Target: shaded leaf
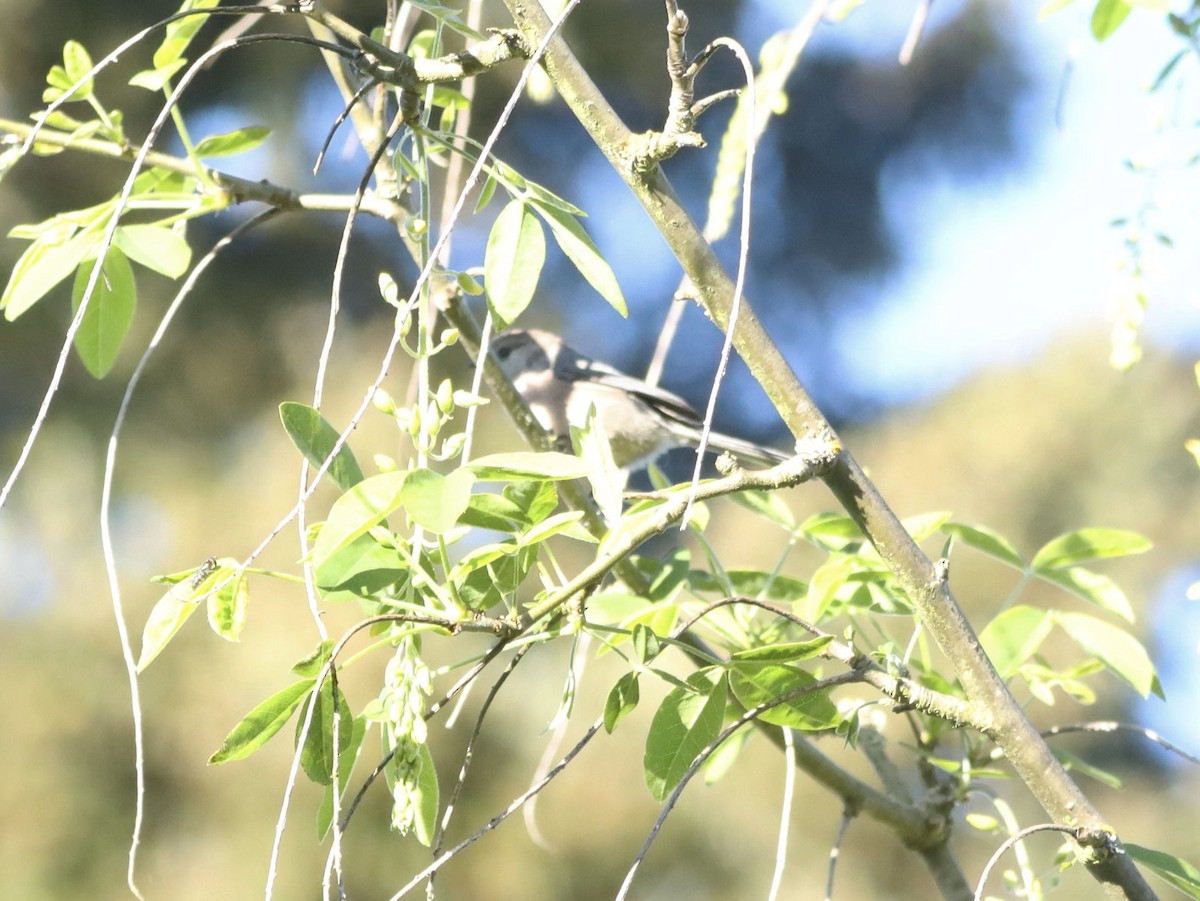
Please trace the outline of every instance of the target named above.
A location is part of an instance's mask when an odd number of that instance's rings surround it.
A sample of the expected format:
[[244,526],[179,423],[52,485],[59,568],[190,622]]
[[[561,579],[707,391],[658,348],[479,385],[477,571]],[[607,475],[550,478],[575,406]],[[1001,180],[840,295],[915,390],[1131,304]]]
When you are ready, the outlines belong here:
[[[132,268],[123,252],[115,246],[110,246],[103,262],[102,269],[74,340],[75,350],[90,374],[97,379],[103,378],[112,368],[131,324],[136,306],[136,286]],[[78,310],[91,275],[97,262],[84,263],[77,271],[72,293],[72,312]]]
[[333,505],[328,518],[321,528],[312,550],[312,564],[318,568],[334,554],[376,525],[401,506],[401,494],[408,472],[388,472],[365,479],[346,491]]

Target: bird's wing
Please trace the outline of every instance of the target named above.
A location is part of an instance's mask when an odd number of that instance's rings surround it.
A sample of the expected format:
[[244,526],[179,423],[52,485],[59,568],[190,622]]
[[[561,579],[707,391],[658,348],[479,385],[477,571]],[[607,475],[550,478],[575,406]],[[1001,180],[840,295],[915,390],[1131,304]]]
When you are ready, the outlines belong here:
[[560,377],[575,380],[587,380],[625,393],[637,398],[668,420],[689,427],[697,427],[702,423],[699,414],[686,400],[671,392],[628,375],[606,364],[575,354],[570,359],[561,354],[556,362],[556,372]]

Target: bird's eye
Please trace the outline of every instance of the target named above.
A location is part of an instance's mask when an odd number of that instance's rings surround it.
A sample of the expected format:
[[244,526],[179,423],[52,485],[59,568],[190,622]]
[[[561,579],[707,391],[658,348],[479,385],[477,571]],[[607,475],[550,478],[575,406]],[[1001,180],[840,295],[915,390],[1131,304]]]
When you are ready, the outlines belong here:
[[502,362],[506,360],[511,355],[513,348],[510,346],[504,345],[506,346],[495,347],[494,352],[498,360]]

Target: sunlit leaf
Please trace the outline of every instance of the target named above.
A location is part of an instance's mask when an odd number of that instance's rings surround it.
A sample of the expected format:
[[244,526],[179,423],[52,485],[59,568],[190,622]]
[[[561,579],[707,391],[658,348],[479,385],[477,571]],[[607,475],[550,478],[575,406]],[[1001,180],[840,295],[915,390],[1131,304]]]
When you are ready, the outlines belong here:
[[654,715],[647,737],[643,763],[646,783],[653,797],[661,802],[675,788],[697,756],[718,735],[724,715],[726,696],[725,682],[719,670],[711,668],[692,674],[687,681],[689,689],[677,687],[670,691]]
[[525,203],[515,200],[509,202],[497,217],[490,232],[485,252],[484,269],[484,281],[490,309],[500,328],[506,328],[525,310],[534,295],[545,260],[545,239],[542,226]]
[[315,678],[302,680],[276,693],[258,705],[245,716],[226,737],[221,747],[209,759],[208,764],[219,764],[247,757],[263,745],[283,727],[315,683]]
[[389,472],[367,478],[353,486],[333,504],[328,518],[321,528],[311,553],[313,565],[318,568],[335,553],[363,534],[401,506],[401,492],[408,473],[402,472]]
[[1142,644],[1133,636],[1124,630],[1087,614],[1059,613],[1055,619],[1084,651],[1102,661],[1111,670],[1130,685],[1144,697],[1152,693],[1163,698],[1163,690],[1149,656]]
[[1117,615],[1129,622],[1134,622],[1134,613],[1125,593],[1107,576],[1079,567],[1068,568],[1042,571],[1039,575],[1044,580],[1060,586],[1108,611]]
[[405,510],[413,521],[435,533],[443,534],[454,528],[463,512],[468,508],[475,475],[467,469],[457,469],[445,475],[426,469],[418,469],[409,473],[401,491],[401,501]]
[[1016,605],[1005,610],[995,617],[980,634],[981,645],[1001,677],[1006,679],[1016,674],[1023,663],[1036,653],[1054,626],[1050,612],[1025,605]]
[[1139,554],[1146,552],[1152,547],[1152,543],[1140,534],[1131,531],[1103,528],[1084,528],[1058,536],[1045,544],[1036,554],[1031,564],[1033,571],[1062,568],[1097,559]]
[[1015,568],[1023,571],[1026,565],[1020,555],[1004,537],[984,527],[968,525],[964,523],[948,522],[941,526],[941,531],[961,542]]
[[573,455],[549,451],[545,452],[521,452],[492,454],[477,458],[464,467],[475,473],[480,481],[502,481],[534,479],[555,480],[585,478],[589,472],[586,462]]
[[0,302],[7,320],[13,321],[65,279],[76,271],[83,259],[94,252],[101,236],[92,228],[64,242],[36,241],[23,253],[14,266]]
[[600,253],[593,241],[574,216],[554,206],[538,203],[534,207],[550,227],[553,236],[561,249],[593,288],[622,316],[628,316],[627,304],[612,269]]
[[177,278],[186,272],[191,260],[191,250],[185,239],[172,228],[154,224],[120,226],[116,231],[114,242],[132,261],[170,278]]
[[604,729],[611,734],[622,719],[636,708],[641,698],[637,672],[627,672],[618,681],[610,692],[606,700],[604,711]]

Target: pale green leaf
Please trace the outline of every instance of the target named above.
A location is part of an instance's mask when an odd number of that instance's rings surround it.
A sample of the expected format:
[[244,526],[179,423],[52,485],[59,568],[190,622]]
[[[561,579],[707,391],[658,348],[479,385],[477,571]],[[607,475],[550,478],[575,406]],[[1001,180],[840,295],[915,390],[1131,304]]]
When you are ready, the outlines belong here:
[[401,506],[401,494],[408,472],[389,472],[364,479],[342,495],[333,505],[328,518],[322,526],[311,552],[313,567],[319,567],[335,553],[348,545]]
[[1038,575],[1046,581],[1053,583],[1130,622],[1134,622],[1134,612],[1124,592],[1108,577],[1080,567],[1041,571]]
[[137,672],[142,672],[156,658],[191,615],[199,608],[199,604],[189,599],[179,597],[176,591],[173,589],[166,592],[153,607],[143,630],[142,645],[137,665]]
[[959,541],[1017,569],[1024,571],[1025,563],[1013,546],[1002,536],[986,528],[955,522],[949,522],[942,525],[941,531],[946,534],[952,536]]
[[516,452],[492,454],[477,458],[464,467],[475,473],[477,478],[484,481],[508,481],[524,479],[556,480],[586,478],[588,471],[587,463],[575,456],[558,452]]
[[574,216],[550,205],[535,202],[535,208],[549,226],[558,245],[592,287],[622,316],[628,316],[627,304],[612,269],[602,256],[590,237]]
[[1148,868],[1161,878],[1186,895],[1194,899],[1200,899],[1200,871],[1187,861],[1167,853],[1128,842],[1123,842],[1123,848],[1132,860]]
[[[154,69],[160,69],[173,64],[180,60],[194,36],[210,17],[202,13],[196,13],[172,22],[166,26],[164,40],[152,57]],[[184,0],[179,9],[180,12],[208,9],[218,5],[221,0]]]
[[1045,544],[1036,554],[1031,564],[1031,569],[1036,572],[1070,566],[1097,559],[1140,554],[1152,548],[1152,543],[1142,535],[1131,531],[1103,528],[1084,528],[1058,536]]
[[116,232],[114,243],[134,262],[170,278],[177,278],[186,272],[191,260],[191,249],[185,239],[172,228],[156,224],[120,226]]
[[248,126],[228,133],[205,137],[195,145],[196,156],[203,158],[234,155],[247,152],[261,145],[270,134],[270,129],[262,126]]
[[457,469],[445,475],[426,469],[418,469],[409,473],[401,491],[401,502],[412,521],[433,532],[443,534],[454,528],[463,512],[468,508],[475,475],[467,469]]
[[1053,617],[1049,612],[1025,605],[1016,605],[1005,610],[995,617],[980,634],[980,643],[1001,677],[1007,679],[1014,675],[1031,656],[1036,653],[1053,627]]
[[1150,658],[1142,644],[1133,636],[1124,630],[1087,614],[1059,613],[1055,619],[1084,651],[1100,660],[1117,675],[1129,684],[1145,698],[1151,693],[1163,697],[1162,688]]
[[1121,25],[1129,14],[1132,8],[1128,0],[1098,0],[1091,18],[1091,28],[1094,38],[1098,41],[1104,41],[1114,33]]
[[515,200],[508,203],[497,217],[490,232],[485,253],[484,268],[484,282],[490,308],[501,329],[514,322],[532,300],[545,260],[545,238],[541,225],[525,203]]
[[101,235],[90,229],[66,241],[37,241],[25,251],[15,264],[0,302],[7,320],[13,321],[70,275],[76,271],[82,261],[96,250]]
[[[91,375],[97,379],[102,378],[111,370],[132,322],[136,304],[136,285],[132,268],[123,252],[115,246],[110,246],[104,260],[103,265],[74,341],[76,352]],[[79,266],[72,293],[72,312],[78,310],[96,262],[92,261]]]

